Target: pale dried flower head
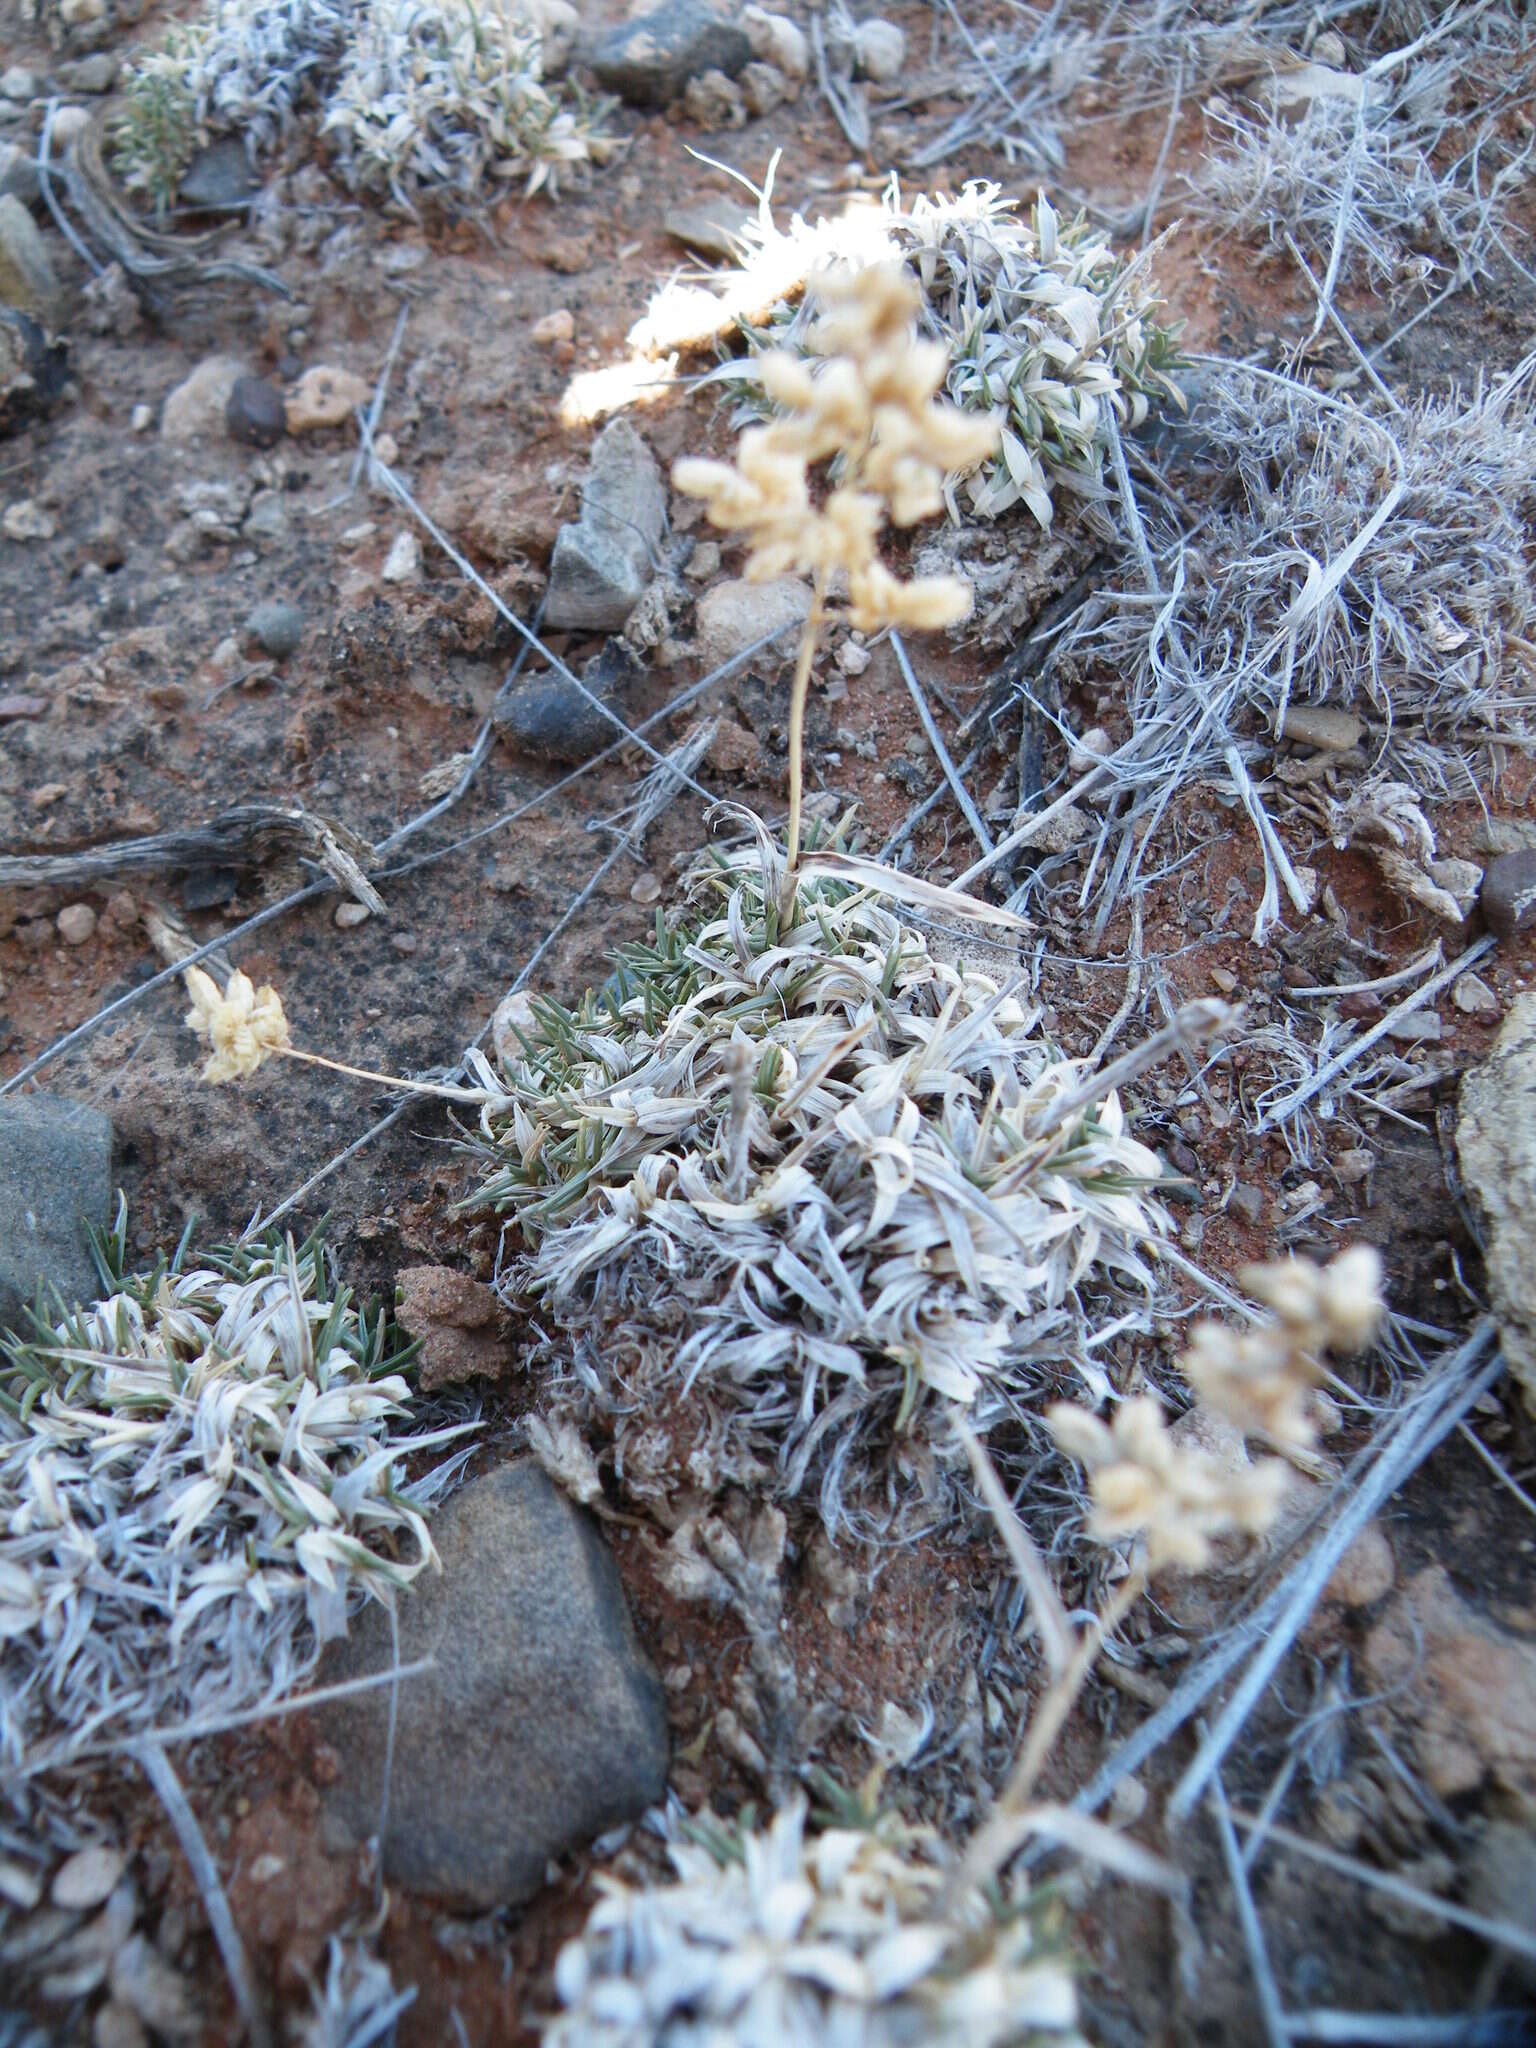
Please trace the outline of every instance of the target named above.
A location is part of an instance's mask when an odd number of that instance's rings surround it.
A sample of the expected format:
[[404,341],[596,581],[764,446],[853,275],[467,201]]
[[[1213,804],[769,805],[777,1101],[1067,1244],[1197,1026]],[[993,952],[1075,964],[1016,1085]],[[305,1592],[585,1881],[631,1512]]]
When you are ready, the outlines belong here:
[[280,996],[269,984],[256,989],[245,974],[233,972],[222,995],[212,977],[196,966],[186,969],[184,978],[192,1005],[184,1020],[190,1029],[211,1048],[202,1072],[203,1080],[216,1083],[252,1074],[272,1055],[290,1049],[289,1027]]
[[[922,577],[903,583],[879,560],[878,537],[883,521],[909,527],[944,510],[944,477],[985,460],[997,448],[998,426],[935,399],[949,365],[944,346],[915,339],[920,289],[897,263],[821,275],[813,288],[822,311],[807,340],[820,368],[787,351],[769,351],[757,363],[764,391],[782,416],[741,436],[734,465],[687,458],[672,470],[676,489],[706,500],[711,524],[749,536],[748,579],[765,581],[791,572],[812,575],[821,589],[839,570],[848,577],[851,622],[862,631],[893,625],[931,630],[959,622],[970,608],[970,587],[953,576]],[[811,499],[811,467],[836,457],[837,478],[819,511]]]
[[1173,1565],[1199,1570],[1209,1563],[1212,1539],[1227,1533],[1261,1534],[1272,1525],[1285,1483],[1285,1469],[1277,1459],[1233,1470],[1209,1454],[1177,1442],[1167,1428],[1159,1402],[1148,1394],[1121,1403],[1110,1424],[1074,1404],[1059,1404],[1048,1410],[1046,1421],[1061,1448],[1088,1466],[1094,1506],[1088,1530],[1101,1543],[1132,1534],[1144,1537],[1149,1573]]
[[601,1895],[581,1935],[564,1947],[556,1964],[555,1988],[566,2010],[543,2025],[544,2048],[723,2048],[723,2044],[840,2044],[840,2048],[995,2048],[1050,2039],[1081,2047],[1071,1961],[1059,1948],[1046,1948],[1018,1880],[989,1901],[972,1892],[956,1910],[945,1911],[946,1859],[934,1839],[889,1817],[809,1832],[803,1796],[794,1798],[759,1832],[729,1832],[706,1813],[670,1844],[673,1879],[632,1886],[613,1874],[597,1877]]
[[[960,622],[971,609],[971,586],[947,573],[900,581],[880,558],[877,541],[885,519],[908,527],[943,510],[946,473],[981,462],[997,445],[998,427],[991,418],[974,419],[936,398],[949,358],[944,345],[916,340],[919,288],[898,264],[888,263],[818,277],[813,290],[822,310],[806,345],[823,359],[820,369],[785,351],[766,353],[758,362],[764,390],[782,412],[771,424],[742,433],[734,465],[688,458],[673,466],[674,487],[706,501],[710,523],[748,537],[750,581],[803,573],[812,577],[812,602],[803,632],[790,697],[788,857],[782,911],[791,914],[800,837],[805,703],[827,594],[835,577],[846,576],[851,624],[864,632],[898,626],[932,631]],[[810,470],[833,461],[833,482],[819,510],[811,495]]]
[[1359,1351],[1372,1341],[1382,1312],[1380,1255],[1372,1246],[1358,1245],[1340,1254],[1325,1269],[1302,1257],[1245,1267],[1239,1275],[1247,1289],[1271,1310],[1271,1321],[1243,1333],[1212,1322],[1197,1324],[1179,1367],[1202,1404],[1247,1433],[1259,1435],[1283,1449],[1306,1451],[1314,1445],[1317,1432],[1312,1396],[1319,1377],[1319,1357],[1325,1350]]

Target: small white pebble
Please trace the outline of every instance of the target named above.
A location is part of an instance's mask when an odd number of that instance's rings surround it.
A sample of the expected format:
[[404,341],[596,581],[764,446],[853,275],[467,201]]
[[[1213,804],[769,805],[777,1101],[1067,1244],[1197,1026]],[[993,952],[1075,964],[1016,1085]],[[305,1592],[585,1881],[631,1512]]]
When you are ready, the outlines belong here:
[[89,904],[75,903],[65,907],[58,915],[56,923],[60,936],[68,945],[77,946],[85,944],[95,933],[97,925],[97,914]]
[[381,463],[387,466],[393,466],[398,459],[399,453],[398,443],[388,431],[374,436],[372,447],[375,458]]
[[641,904],[655,903],[661,897],[662,887],[660,880],[654,873],[647,871],[639,876],[631,887],[630,894],[632,900]]
[[370,917],[371,913],[366,905],[352,900],[339,903],[333,915],[333,922],[340,929],[346,930],[359,926]]
[[845,676],[857,678],[869,668],[872,656],[866,647],[847,641],[839,649],[836,656],[837,664]]
[[153,423],[153,409],[148,404],[140,403],[133,408],[130,421],[131,432],[141,434],[149,431]]
[[1147,1791],[1135,1776],[1124,1776],[1116,1783],[1110,1795],[1108,1820],[1111,1827],[1122,1828],[1131,1826],[1141,1818],[1147,1805]]
[[568,308],[559,308],[548,314],[535,323],[531,331],[531,339],[536,345],[545,346],[573,340],[575,330],[574,316]]
[[392,584],[400,584],[416,580],[421,569],[421,547],[416,535],[409,531],[402,531],[395,537],[381,572],[382,581]]
[[372,521],[365,521],[345,529],[338,537],[342,545],[357,546],[369,541],[377,532],[377,524]]

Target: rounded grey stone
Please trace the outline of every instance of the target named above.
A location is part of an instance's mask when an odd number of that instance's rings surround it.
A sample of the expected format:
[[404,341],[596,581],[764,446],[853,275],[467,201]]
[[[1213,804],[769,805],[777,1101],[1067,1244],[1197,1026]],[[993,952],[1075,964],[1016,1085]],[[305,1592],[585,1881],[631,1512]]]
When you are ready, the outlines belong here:
[[587,59],[600,84],[632,104],[661,107],[680,97],[690,80],[712,69],[734,78],[751,59],[751,46],[744,29],[695,0],[678,0],[610,28],[594,44]]
[[622,641],[612,638],[583,668],[582,679],[589,696],[559,672],[550,672],[521,683],[492,711],[496,721],[518,752],[563,766],[583,763],[622,736],[620,730],[599,706],[609,703],[623,716],[622,699],[642,672]]
[[298,607],[283,600],[273,599],[257,604],[248,615],[244,629],[246,636],[257,643],[266,654],[277,660],[285,659],[296,651],[302,638],[304,627],[304,615]]
[[1516,936],[1536,924],[1536,848],[1495,855],[1485,866],[1479,901],[1488,930],[1500,937]]
[[[383,1859],[387,1880],[476,1911],[526,1899],[541,1887],[549,1859],[639,1815],[663,1797],[668,1769],[668,1734],[662,1689],[635,1636],[616,1567],[594,1519],[576,1506],[532,1461],[517,1461],[470,1480],[434,1517],[431,1527],[444,1570],[421,1575],[398,1602],[399,1662],[433,1659],[432,1669],[399,1682]],[[315,1710],[320,1733],[342,1758],[342,1774],[326,1795],[330,1833],[360,1843],[378,1829],[389,1735],[389,1687],[373,1687]],[[330,1684],[388,1670],[394,1660],[389,1616],[373,1604],[325,1655],[320,1682]]]

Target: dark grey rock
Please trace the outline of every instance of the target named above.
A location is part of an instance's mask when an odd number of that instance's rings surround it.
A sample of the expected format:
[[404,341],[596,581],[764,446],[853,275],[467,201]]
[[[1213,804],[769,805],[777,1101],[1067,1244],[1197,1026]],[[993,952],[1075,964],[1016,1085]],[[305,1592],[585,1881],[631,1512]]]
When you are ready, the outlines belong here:
[[[618,1573],[595,1521],[570,1501],[534,1463],[518,1461],[471,1480],[432,1520],[443,1573],[424,1574],[399,1601],[400,1663],[432,1657],[433,1670],[400,1682],[383,1861],[388,1880],[478,1911],[528,1898],[543,1884],[548,1859],[640,1814],[664,1795],[669,1740],[662,1690],[634,1635]],[[320,1732],[343,1760],[342,1774],[326,1796],[332,1836],[360,1843],[378,1828],[388,1732],[388,1690],[377,1686],[316,1710]],[[393,1658],[389,1616],[371,1605],[323,1661],[321,1682],[332,1683],[389,1669]]]
[[283,393],[267,380],[243,375],[235,381],[226,405],[225,422],[231,437],[247,445],[262,448],[274,447],[286,432],[286,411]]
[[14,197],[29,205],[42,203],[35,157],[30,149],[10,141],[0,141],[0,197]]
[[304,630],[304,615],[298,607],[283,600],[275,599],[261,602],[252,609],[245,622],[244,631],[270,658],[281,660],[291,656],[299,646]]
[[0,303],[0,438],[13,433],[29,420],[45,412],[67,388],[69,375],[67,344],[51,339],[37,322],[16,309]]
[[18,1327],[24,1311],[35,1299],[40,1279],[71,1304],[96,1297],[100,1287],[84,1224],[106,1227],[112,1218],[112,1126],[109,1118],[94,1107],[44,1093],[0,1098],[0,1330]]
[[203,211],[245,211],[262,187],[262,181],[250,164],[244,145],[237,138],[227,137],[214,142],[193,157],[177,188],[177,197],[181,204]]
[[190,870],[181,883],[180,894],[184,907],[193,911],[219,908],[232,901],[238,893],[240,877],[235,870],[222,866],[202,866]]
[[610,28],[595,41],[586,60],[601,85],[633,104],[660,108],[680,96],[691,79],[713,69],[734,78],[751,59],[751,45],[744,30],[695,0],[676,0],[676,4],[666,5]]
[[648,582],[665,525],[666,491],[656,460],[631,423],[616,418],[594,442],[579,518],[560,529],[554,545],[544,616],[546,627],[613,632],[623,627]]
[[1489,931],[1500,937],[1511,937],[1530,929],[1536,922],[1536,849],[1528,849],[1496,855],[1485,866],[1479,901]]
[[[521,684],[493,713],[516,750],[550,762],[572,765],[584,762],[620,737],[619,729],[566,677],[552,671]],[[611,640],[583,666],[581,677],[588,691],[628,719],[621,700],[643,671],[621,641]]]

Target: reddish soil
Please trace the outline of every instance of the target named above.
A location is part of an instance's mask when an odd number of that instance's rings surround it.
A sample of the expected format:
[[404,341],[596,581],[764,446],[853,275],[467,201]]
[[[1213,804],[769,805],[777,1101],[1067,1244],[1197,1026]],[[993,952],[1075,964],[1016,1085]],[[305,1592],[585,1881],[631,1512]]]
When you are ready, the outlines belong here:
[[[378,573],[404,515],[362,483],[342,503],[356,439],[350,427],[286,442],[264,457],[214,436],[183,452],[129,426],[211,353],[239,355],[265,374],[323,362],[377,377],[401,300],[410,312],[384,420],[415,494],[519,616],[531,617],[559,522],[572,511],[591,433],[557,423],[569,374],[623,356],[625,332],[681,258],[661,215],[736,190],[694,147],[758,173],[779,146],[784,211],[833,203],[849,152],[814,91],[784,113],[722,138],[623,113],[625,157],[561,205],[503,203],[483,225],[418,230],[364,209],[336,260],[284,262],[301,308],[223,286],[171,321],[121,338],[70,325],[74,395],[0,447],[0,500],[33,499],[58,519],[53,541],[0,545],[0,690],[46,697],[43,716],[0,726],[0,846],[45,854],[202,821],[239,802],[300,802],[377,841],[424,805],[420,777],[470,744],[516,653],[517,638],[430,543],[420,584],[390,587]],[[282,990],[298,1044],[392,1073],[452,1064],[611,843],[587,826],[621,809],[643,764],[633,749],[502,831],[493,824],[553,779],[499,741],[463,802],[408,850],[440,857],[380,881],[389,915],[338,931],[333,898],[304,903],[237,947],[238,965]],[[1214,1107],[1178,1104],[1179,1069],[1135,1091],[1155,1139],[1194,1180],[1183,1242],[1218,1276],[1285,1243],[1324,1251],[1344,1232],[1383,1246],[1393,1304],[1445,1327],[1464,1324],[1478,1259],[1445,1174],[1445,1114],[1514,995],[1536,985],[1536,941],[1505,943],[1479,967],[1499,1011],[1474,1018],[1442,1001],[1429,1082],[1397,1121],[1360,1117],[1376,1166],[1355,1182],[1253,1130],[1243,1104],[1272,1077],[1242,1048],[1211,1080]],[[213,1236],[280,1202],[364,1134],[393,1098],[367,1084],[279,1061],[243,1088],[201,1088],[174,984],[46,1066],[39,1083],[111,1111],[135,1256],[175,1242],[190,1217]],[[187,1785],[259,1967],[296,2000],[330,1933],[374,1922],[373,1873],[324,1852],[316,1815],[328,1760],[299,1718],[205,1746],[186,1761]],[[996,1562],[937,1547],[896,1561],[833,1618],[803,1556],[790,1569],[786,1633],[805,1680],[837,1713],[824,1761],[857,1777],[870,1759],[855,1731],[921,1696],[956,1726]],[[139,915],[162,905],[202,944],[298,884],[298,867],[281,859],[239,878],[216,909],[188,910],[168,876],[0,894],[0,1081],[159,968]],[[1257,2021],[1229,1889],[1209,1831],[1191,1826],[1176,1848],[1195,1881],[1188,1926],[1150,1895],[1101,1884],[1076,1901],[1092,2036],[1105,2043],[1256,2040]],[[1169,828],[1203,853],[1149,893],[1143,942],[1171,1001],[1231,989],[1262,1025],[1283,992],[1327,980],[1341,952],[1336,925],[1320,915],[1251,943],[1260,872],[1252,838],[1196,788],[1175,799]],[[550,1998],[552,1957],[584,1912],[588,1869],[579,1857],[529,1909],[466,1926],[421,1900],[388,1897],[379,1940],[398,1983],[418,1986],[401,2044],[507,2044]],[[422,1258],[489,1273],[495,1228],[453,1214],[475,1171],[431,1106],[411,1111],[302,1198],[295,1226],[328,1212],[340,1270],[364,1294]],[[1409,1938],[1368,1912],[1345,1880],[1275,1860],[1260,1897],[1276,1963],[1312,2005],[1450,2012],[1470,2002],[1485,1954],[1469,1937]],[[1534,1634],[1530,1518],[1462,1443],[1450,1443],[1391,1506],[1399,1584],[1429,1561],[1447,1566],[1466,1599],[1527,1640]],[[708,1738],[749,1652],[738,1622],[673,1602],[658,1582],[647,1535],[623,1530],[615,1547],[644,1641],[670,1686],[680,1794],[730,1810],[762,1793]],[[871,849],[897,828],[935,775],[889,648],[840,700],[812,703],[811,779],[858,808]],[[1313,300],[1286,265],[1179,228],[1156,271],[1191,348],[1241,354],[1300,338]],[[1513,363],[1529,341],[1531,290],[1507,275],[1414,330],[1391,369],[1404,392]],[[680,802],[652,830],[642,862],[621,862],[540,964],[537,984],[567,997],[601,974],[605,947],[650,924],[630,890],[699,843],[698,812]],[[1295,815],[1281,824],[1292,859],[1313,866],[1381,976],[1450,935]],[[1066,1052],[1086,1053],[1121,1001],[1129,929],[1122,914],[1093,951],[1085,926],[1048,915],[1039,996]],[[221,1982],[183,1863],[140,1788],[104,1772],[90,1793],[136,1845],[154,1913],[183,1916],[172,1952],[218,2006]],[[1235,1807],[1259,1803],[1318,1669],[1356,1653],[1370,1617],[1333,1609],[1251,1727],[1226,1786]],[[204,479],[275,489],[289,521],[278,539],[168,561],[177,490]],[[1163,140],[1163,114],[1118,124],[1108,108],[1070,129],[1064,185],[1112,209],[1138,200]],[[785,677],[723,685],[707,703],[752,737],[711,787],[771,814],[783,803]],[[1051,1791],[1066,1797],[1146,1708],[1108,1683],[1092,1688],[1053,1762]],[[240,685],[213,658],[256,601],[276,595],[304,608],[298,652]],[[731,439],[711,396],[680,387],[636,417],[660,460]],[[995,659],[933,643],[921,671],[945,733],[980,699]],[[1222,1592],[1146,1629],[1141,1692],[1148,1698],[1225,1604]],[[917,834],[920,871],[943,880],[974,857],[961,820],[941,802]],[[1508,1470],[1530,1475],[1532,1424],[1501,1392],[1476,1423]],[[917,1811],[954,1810],[960,1766],[942,1779],[896,1773],[891,1788]],[[1475,855],[1483,811],[1470,803],[1434,810],[1442,854]],[[1103,674],[1064,707],[1076,726],[1116,725],[1116,678]],[[1512,758],[1486,802],[1498,817],[1528,814],[1536,775]],[[1004,1771],[1019,1724],[994,1717],[967,1739],[986,1774]],[[485,1458],[508,1445],[528,1390],[514,1378],[492,1404]],[[1203,145],[1195,107],[1174,136],[1165,212]],[[975,151],[935,182],[988,176],[1027,196],[1032,181]],[[571,360],[531,341],[535,322],[561,306],[576,318]],[[77,900],[99,913],[93,937],[67,947],[52,920]],[[696,673],[685,665],[647,677],[635,708],[649,713]],[[1390,308],[1341,300],[1361,341],[1389,331]],[[1311,1180],[1328,1199],[1291,1230],[1287,1197]],[[903,121],[876,128],[874,169],[895,156]],[[1191,1942],[1204,1952],[1198,2009],[1185,1990]],[[16,39],[7,60],[48,68],[47,50]],[[927,11],[891,8],[926,48]],[[597,645],[558,634],[548,644],[572,661]],[[1316,352],[1313,367],[1346,372],[1342,348]],[[1154,1799],[1184,1750],[1147,1774]],[[282,1878],[262,1884],[261,1857],[282,1857]]]

